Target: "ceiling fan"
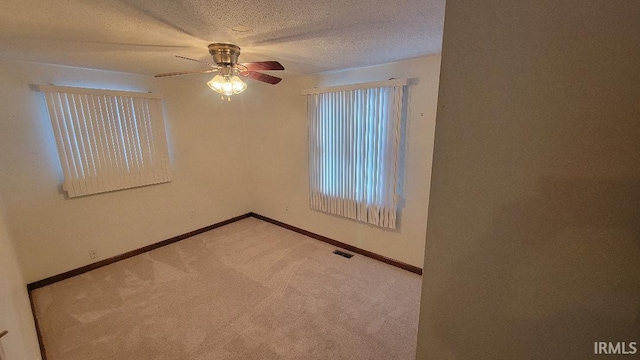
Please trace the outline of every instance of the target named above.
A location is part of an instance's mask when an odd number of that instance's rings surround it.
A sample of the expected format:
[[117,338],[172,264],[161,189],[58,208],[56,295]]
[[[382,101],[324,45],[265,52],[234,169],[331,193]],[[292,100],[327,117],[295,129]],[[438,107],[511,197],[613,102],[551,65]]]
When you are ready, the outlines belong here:
[[199,70],[176,72],[164,73],[155,75],[155,77],[163,77],[199,73],[208,73],[217,72],[213,79],[206,83],[210,88],[224,96],[229,96],[240,93],[246,89],[246,85],[237,75],[274,85],[278,83],[283,79],[257,71],[259,70],[284,70],[284,68],[278,61],[266,61],[242,63],[238,63],[238,58],[240,54],[240,47],[227,43],[213,43],[208,46],[209,52],[213,58],[213,63],[198,60],[176,55],[176,57],[205,64],[209,66],[209,68]]

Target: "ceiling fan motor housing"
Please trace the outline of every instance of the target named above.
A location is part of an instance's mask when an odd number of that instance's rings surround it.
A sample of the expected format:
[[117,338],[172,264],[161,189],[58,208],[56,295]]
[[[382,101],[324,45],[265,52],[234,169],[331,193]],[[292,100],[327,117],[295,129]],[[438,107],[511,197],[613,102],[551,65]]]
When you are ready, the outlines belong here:
[[240,47],[232,44],[224,43],[213,43],[208,46],[209,52],[212,56],[215,63],[221,65],[232,65],[237,64],[240,53]]

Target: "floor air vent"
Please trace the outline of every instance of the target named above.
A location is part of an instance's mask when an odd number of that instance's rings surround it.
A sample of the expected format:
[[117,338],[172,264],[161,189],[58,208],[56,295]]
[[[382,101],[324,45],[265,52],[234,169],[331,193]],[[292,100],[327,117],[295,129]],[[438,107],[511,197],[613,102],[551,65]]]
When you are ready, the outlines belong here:
[[353,254],[347,253],[339,250],[335,250],[333,253],[344,257],[346,258],[350,258],[354,256]]

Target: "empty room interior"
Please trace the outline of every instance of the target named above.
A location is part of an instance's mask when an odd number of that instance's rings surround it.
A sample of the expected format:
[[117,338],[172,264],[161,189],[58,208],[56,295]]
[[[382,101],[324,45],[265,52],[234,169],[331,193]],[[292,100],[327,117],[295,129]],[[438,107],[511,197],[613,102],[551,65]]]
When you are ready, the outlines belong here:
[[441,360],[480,359],[552,359],[629,358],[636,354],[640,337],[640,45],[640,5],[632,0],[609,3],[597,0],[549,2],[435,0],[316,2],[277,1],[9,0],[0,16],[0,360],[115,359],[394,359]]

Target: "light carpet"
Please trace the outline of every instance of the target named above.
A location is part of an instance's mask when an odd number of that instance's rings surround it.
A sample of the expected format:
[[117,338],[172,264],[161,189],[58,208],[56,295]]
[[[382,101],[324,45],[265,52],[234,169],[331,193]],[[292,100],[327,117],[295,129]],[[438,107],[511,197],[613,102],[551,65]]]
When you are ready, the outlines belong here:
[[333,254],[334,247],[280,227],[254,218],[248,218],[33,291],[33,301],[48,360],[120,360],[127,359],[206,360],[325,359],[414,359],[418,324],[421,277],[411,273],[359,255],[349,259]]

